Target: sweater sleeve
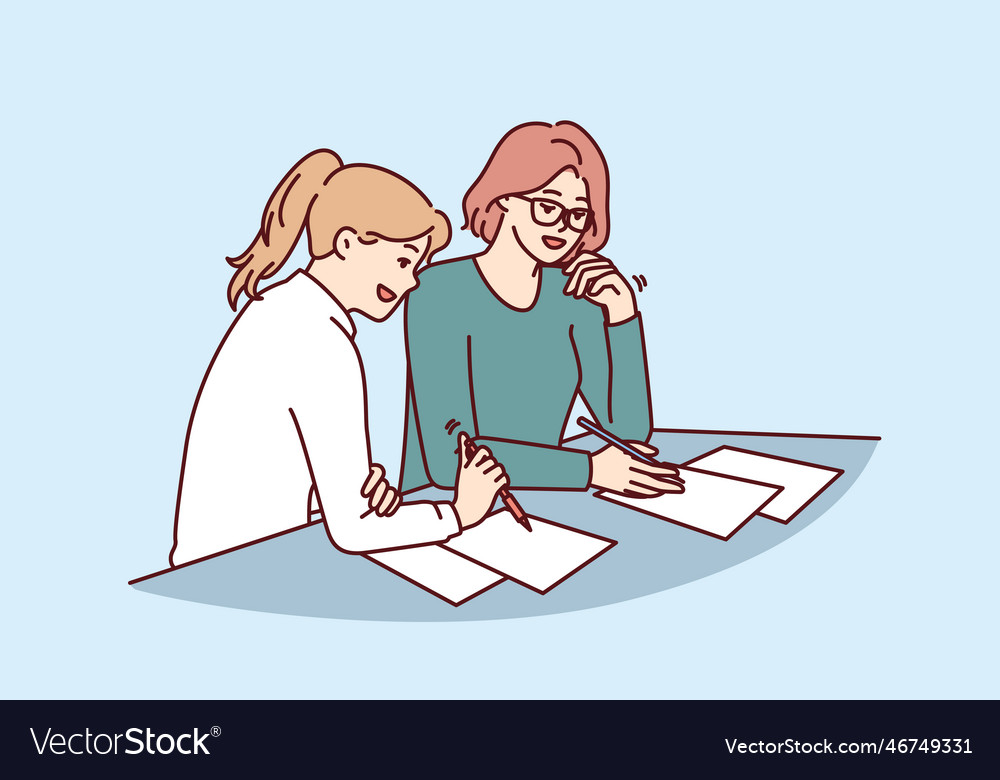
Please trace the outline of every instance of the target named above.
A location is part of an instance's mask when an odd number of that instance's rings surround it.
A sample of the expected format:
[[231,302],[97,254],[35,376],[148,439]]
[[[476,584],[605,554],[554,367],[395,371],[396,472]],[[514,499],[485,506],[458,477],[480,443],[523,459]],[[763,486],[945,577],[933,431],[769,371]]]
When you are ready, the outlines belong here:
[[510,479],[511,487],[516,488],[583,490],[589,486],[591,474],[590,452],[575,449],[499,439],[484,436],[476,438],[476,443],[488,447],[498,462],[502,464]]
[[581,370],[580,391],[599,425],[622,439],[644,441],[649,438],[652,426],[647,367],[641,317],[638,313],[627,321],[609,326],[604,323],[603,315],[597,308],[598,317],[589,317],[576,323],[572,335]]

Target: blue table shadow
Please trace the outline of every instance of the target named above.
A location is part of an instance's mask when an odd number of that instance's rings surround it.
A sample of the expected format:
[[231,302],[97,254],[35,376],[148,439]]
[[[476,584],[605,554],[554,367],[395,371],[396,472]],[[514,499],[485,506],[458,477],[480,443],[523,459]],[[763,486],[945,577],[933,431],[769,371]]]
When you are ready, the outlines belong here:
[[[527,513],[617,540],[619,544],[543,596],[508,580],[457,608],[360,556],[341,553],[331,546],[320,522],[196,564],[175,569],[135,582],[133,587],[144,592],[218,606],[302,616],[379,621],[464,621],[527,617],[580,610],[616,603],[662,591],[717,573],[766,551],[813,523],[845,493],[863,471],[877,444],[878,438],[657,430],[651,440],[664,460],[684,462],[724,444],[842,469],[844,473],[787,525],[756,516],[726,542],[594,497],[591,492],[515,491]],[[589,435],[573,440],[571,447],[595,450],[600,442]],[[415,496],[447,499],[451,495],[428,487]]]

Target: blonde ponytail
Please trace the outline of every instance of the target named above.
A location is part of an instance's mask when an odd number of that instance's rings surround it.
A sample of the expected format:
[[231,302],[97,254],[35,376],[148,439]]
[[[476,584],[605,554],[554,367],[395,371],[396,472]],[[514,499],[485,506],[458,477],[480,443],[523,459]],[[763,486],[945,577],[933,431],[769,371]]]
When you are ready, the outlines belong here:
[[240,294],[245,293],[252,300],[260,300],[257,289],[259,282],[276,274],[291,254],[303,231],[307,232],[310,258],[320,259],[333,255],[335,237],[342,228],[349,226],[365,244],[380,239],[403,242],[430,235],[428,258],[449,243],[451,232],[447,216],[435,209],[425,195],[410,182],[392,171],[374,165],[354,164],[345,165],[335,153],[326,148],[307,154],[287,173],[272,194],[263,213],[260,231],[243,255],[226,261],[237,270],[229,284],[228,299],[234,311]]
[[329,149],[321,149],[310,153],[296,163],[274,190],[263,212],[260,230],[247,250],[237,257],[226,257],[227,262],[236,269],[228,288],[228,298],[231,308],[235,311],[240,293],[245,293],[251,300],[258,300],[257,287],[260,281],[276,274],[291,254],[308,222],[311,208],[326,184],[343,163],[340,157]]

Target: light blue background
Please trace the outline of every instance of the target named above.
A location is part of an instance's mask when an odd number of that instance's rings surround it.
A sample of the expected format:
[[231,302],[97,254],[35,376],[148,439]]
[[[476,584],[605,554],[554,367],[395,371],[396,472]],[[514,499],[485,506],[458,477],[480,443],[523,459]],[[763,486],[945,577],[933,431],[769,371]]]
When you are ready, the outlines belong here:
[[[994,4],[966,2],[503,3],[493,7],[464,3],[322,3],[7,4],[2,25],[3,402],[2,463],[4,635],[1,694],[9,698],[78,697],[1000,697],[997,667],[997,275],[1000,190],[998,95],[1000,16]],[[606,251],[627,275],[643,273],[650,285],[642,294],[657,426],[883,435],[866,473],[818,522],[767,553],[709,578],[628,603],[553,617],[460,624],[401,624],[322,620],[238,611],[149,596],[126,581],[166,565],[184,431],[199,380],[231,317],[224,295],[230,271],[224,260],[250,243],[268,194],[291,164],[310,149],[329,146],[349,161],[378,162],[412,179],[460,226],[460,199],[502,134],[521,121],[567,119],[582,123],[602,145],[612,173],[612,235]],[[396,468],[402,411],[400,321],[360,333],[372,392],[373,444],[377,458]],[[448,253],[472,252],[478,242],[462,233]]]

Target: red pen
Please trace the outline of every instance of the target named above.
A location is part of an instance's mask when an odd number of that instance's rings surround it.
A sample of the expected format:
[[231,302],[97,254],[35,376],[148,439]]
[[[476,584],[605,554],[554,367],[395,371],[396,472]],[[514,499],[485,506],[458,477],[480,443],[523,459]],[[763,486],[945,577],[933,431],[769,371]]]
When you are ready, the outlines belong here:
[[[512,514],[516,521],[531,533],[532,530],[526,513],[506,487],[499,489],[499,496],[502,502]],[[476,448],[471,439],[467,437],[466,442],[466,456],[471,455],[475,452]]]

